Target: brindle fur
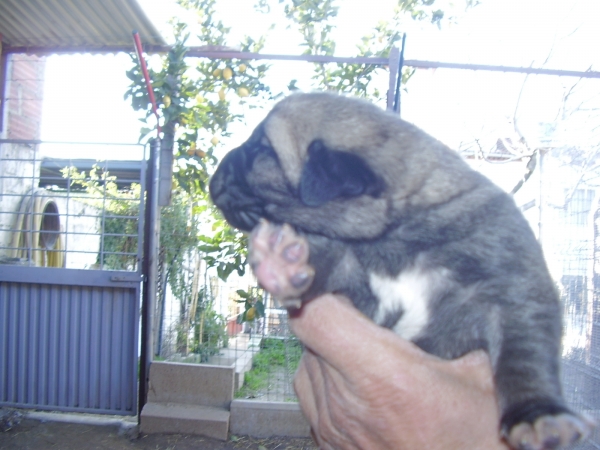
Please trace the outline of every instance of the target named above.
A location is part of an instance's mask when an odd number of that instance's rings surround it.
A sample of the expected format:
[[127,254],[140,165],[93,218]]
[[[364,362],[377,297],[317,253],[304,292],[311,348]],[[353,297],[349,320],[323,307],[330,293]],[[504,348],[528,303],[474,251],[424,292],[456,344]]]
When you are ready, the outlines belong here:
[[[325,292],[345,293],[361,311],[373,319],[380,303],[368,280],[373,273],[392,278],[407,270],[417,270],[436,279],[428,304],[429,322],[412,340],[423,349],[442,358],[455,358],[475,349],[486,349],[492,361],[505,434],[522,421],[531,423],[545,415],[571,414],[563,401],[559,379],[561,328],[561,306],[536,238],[511,197],[466,164],[457,153],[414,126],[365,101],[325,93],[295,94],[277,104],[245,144],[226,155],[210,183],[212,199],[233,226],[250,231],[261,217],[275,223],[289,223],[309,241],[310,263],[315,269],[315,280],[302,297],[303,302]],[[401,306],[379,319],[379,323],[392,329],[403,315]]]

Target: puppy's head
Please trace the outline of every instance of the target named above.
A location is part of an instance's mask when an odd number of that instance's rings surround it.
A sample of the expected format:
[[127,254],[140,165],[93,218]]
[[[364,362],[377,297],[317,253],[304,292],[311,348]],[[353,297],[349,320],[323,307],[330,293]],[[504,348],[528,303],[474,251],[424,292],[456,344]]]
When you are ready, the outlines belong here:
[[[433,139],[378,107],[362,100],[324,93],[294,94],[278,103],[242,146],[231,151],[221,162],[210,183],[210,190],[213,201],[231,225],[249,232],[262,217],[276,223],[289,223],[301,231],[319,234],[332,238],[355,239],[369,239],[379,237],[394,219],[394,212],[409,196],[423,187],[423,180],[429,176],[430,167],[426,162],[433,159],[417,151],[418,147],[429,148]],[[408,166],[416,167],[409,171]]]

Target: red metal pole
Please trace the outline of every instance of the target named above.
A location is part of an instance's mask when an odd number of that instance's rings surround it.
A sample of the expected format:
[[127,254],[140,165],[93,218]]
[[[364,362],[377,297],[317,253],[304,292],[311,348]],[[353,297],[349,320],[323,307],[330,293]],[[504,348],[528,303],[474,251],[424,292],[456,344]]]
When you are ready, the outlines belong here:
[[152,107],[153,112],[156,117],[157,123],[157,138],[161,139],[160,138],[161,129],[159,119],[158,110],[152,86],[145,60],[143,57],[141,40],[138,32],[134,30],[133,35],[135,46],[136,51],[142,72],[144,76],[146,87]]

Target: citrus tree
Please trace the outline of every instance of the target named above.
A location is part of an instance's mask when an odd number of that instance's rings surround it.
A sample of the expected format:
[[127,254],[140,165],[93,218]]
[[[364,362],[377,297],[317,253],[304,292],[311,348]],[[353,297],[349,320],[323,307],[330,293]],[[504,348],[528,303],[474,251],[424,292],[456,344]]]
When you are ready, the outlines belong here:
[[[246,238],[228,225],[210,203],[207,193],[208,179],[218,161],[215,152],[230,133],[231,125],[243,119],[242,107],[254,108],[263,106],[286,92],[273,93],[264,81],[270,66],[253,60],[231,59],[188,58],[186,54],[190,32],[185,24],[178,20],[172,20],[175,44],[161,60],[160,69],[149,69],[155,96],[159,102],[163,144],[173,148],[175,186],[187,196],[194,222],[203,225],[190,229],[191,240],[185,244],[199,250],[208,267],[215,268],[219,277],[224,280],[233,272],[243,275],[246,267]],[[279,23],[283,21],[300,35],[304,54],[333,56],[335,52],[334,32],[340,2],[333,0],[256,0],[256,10],[267,13],[277,8],[283,12],[283,17],[274,19]],[[477,0],[464,0],[458,3],[450,0],[399,0],[389,17],[381,20],[371,32],[357,41],[356,56],[387,57],[393,47],[400,41],[404,20],[419,20],[439,26],[456,18],[457,4],[463,9],[476,5]],[[373,81],[378,71],[387,71],[387,68],[364,64],[317,63],[314,67],[313,87],[375,99],[385,97]],[[217,0],[177,0],[178,4],[197,17],[199,28],[196,38],[204,45],[219,48],[228,44],[229,29],[217,16]],[[141,141],[154,134],[157,126],[136,55],[132,55],[133,66],[126,74],[132,82],[125,95],[135,110],[145,111],[145,123],[140,136]],[[256,37],[246,36],[238,45],[242,52],[260,52],[265,46],[267,35]],[[245,305],[244,316],[260,317],[261,309],[249,300],[255,297],[249,293],[240,300]],[[171,273],[183,273],[179,269],[186,261],[173,258],[164,262]],[[403,69],[402,78],[406,82],[412,74],[412,69]],[[289,79],[288,90],[294,90],[298,80]],[[165,245],[169,245],[167,235]]]

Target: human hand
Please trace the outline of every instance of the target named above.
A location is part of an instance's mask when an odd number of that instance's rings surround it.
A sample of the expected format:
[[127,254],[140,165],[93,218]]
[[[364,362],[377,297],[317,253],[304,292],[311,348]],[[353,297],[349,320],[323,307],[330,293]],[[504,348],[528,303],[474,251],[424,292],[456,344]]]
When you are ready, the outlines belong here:
[[492,369],[487,355],[482,351],[474,352],[456,360],[446,361],[425,353],[413,344],[374,323],[356,309],[344,298],[328,294],[305,304],[299,312],[291,315],[290,325],[294,333],[306,346],[295,380],[295,388],[303,411],[311,426],[314,437],[320,448],[342,450],[356,449],[445,450],[505,450],[509,447],[501,439],[499,429],[499,412],[495,395]]

